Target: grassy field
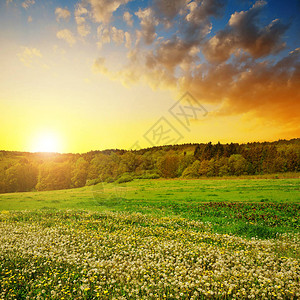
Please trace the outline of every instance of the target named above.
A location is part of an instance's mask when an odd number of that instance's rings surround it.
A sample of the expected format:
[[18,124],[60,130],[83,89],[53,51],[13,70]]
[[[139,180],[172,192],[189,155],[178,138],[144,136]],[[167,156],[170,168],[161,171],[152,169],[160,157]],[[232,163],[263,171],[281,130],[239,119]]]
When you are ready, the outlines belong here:
[[103,184],[71,190],[6,194],[0,195],[0,299],[250,299],[298,299],[300,295],[300,236],[299,232],[300,220],[300,178],[287,179],[184,180],[137,180],[124,184]]
[[276,233],[295,232],[300,228],[299,212],[300,204],[300,179],[294,178],[292,179],[249,179],[215,180],[136,180],[125,184],[103,183],[94,186],[77,189],[43,192],[36,192],[5,194],[0,195],[0,210],[29,210],[68,209],[96,211],[119,211],[136,212],[158,216],[179,216],[197,221],[210,222],[215,231],[221,233],[227,233],[251,237],[255,236],[263,238],[274,237]]

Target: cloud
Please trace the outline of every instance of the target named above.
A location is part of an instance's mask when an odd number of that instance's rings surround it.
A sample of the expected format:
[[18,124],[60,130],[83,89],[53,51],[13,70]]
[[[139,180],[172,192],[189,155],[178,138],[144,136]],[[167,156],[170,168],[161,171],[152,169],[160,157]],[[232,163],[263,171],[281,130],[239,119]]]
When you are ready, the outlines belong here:
[[103,25],[99,25],[97,29],[97,34],[99,41],[97,43],[99,49],[101,49],[104,44],[110,43],[111,39],[111,36],[110,31],[108,27],[104,27]]
[[276,19],[266,26],[262,28],[258,26],[259,21],[259,17],[263,8],[266,3],[263,1],[258,1],[247,11],[235,12],[231,17],[226,28],[220,31],[214,36],[206,42],[203,48],[203,53],[207,59],[213,62],[221,62],[226,60],[238,49],[242,49],[250,54],[255,58],[263,57],[271,54],[275,54],[281,51],[286,46],[282,39],[283,34],[285,33],[289,26],[281,23],[280,20]]
[[[239,57],[235,58],[228,62],[224,62],[217,65],[203,62],[195,64],[194,60],[197,50],[192,48],[188,50],[183,46],[179,47],[180,43],[176,45],[177,50],[168,43],[164,49],[164,55],[146,50],[136,49],[132,50],[128,53],[129,61],[124,67],[117,71],[110,71],[104,64],[103,60],[94,64],[94,69],[104,74],[113,80],[119,80],[126,86],[130,86],[138,82],[145,82],[154,89],[166,89],[176,91],[182,94],[187,90],[203,104],[210,104],[220,107],[213,115],[222,116],[246,114],[279,124],[285,124],[286,128],[299,128],[300,107],[300,48],[293,51],[288,55],[277,62],[268,60],[256,62],[249,56],[244,56],[242,64]],[[182,57],[189,57],[186,62]],[[188,54],[183,55],[184,51]]]
[[149,52],[147,58],[147,66],[151,68],[155,65],[160,65],[162,66],[171,72],[173,72],[176,67],[181,65],[181,64],[190,62],[197,61],[197,53],[199,50],[192,43],[188,43],[181,39],[177,37],[173,37],[172,39],[164,40],[160,43],[158,47],[153,52]]
[[[198,55],[200,50],[200,45],[205,36],[211,31],[211,24],[209,18],[212,16],[218,16],[223,12],[224,1],[217,0],[195,1],[190,2],[188,1],[175,0],[173,1],[154,1],[154,7],[148,7],[144,9],[140,9],[134,14],[140,19],[140,30],[136,30],[135,39],[135,48],[131,49],[128,54],[129,62],[122,68],[118,74],[114,74],[114,79],[120,75],[124,76],[126,82],[132,82],[136,79],[148,78],[154,87],[163,87],[165,82],[167,86],[176,86],[176,79],[184,74],[190,73],[192,68],[195,67],[199,59]],[[177,14],[180,20],[176,20],[180,25],[180,34],[172,36],[168,38],[158,37],[157,32],[159,21],[163,19],[165,26],[167,23],[171,24],[173,19]],[[129,48],[129,34],[125,35],[125,39],[127,35],[126,47]],[[142,38],[145,43],[146,49],[139,43]],[[171,27],[166,26],[166,31]],[[131,41],[133,36],[130,36]]]
[[207,19],[208,16],[212,16],[217,17],[222,15],[226,2],[227,1],[221,0],[210,0],[200,1],[194,0],[196,1],[193,1],[188,4],[189,12],[186,16],[187,21],[188,21],[195,24],[199,24]]
[[99,72],[103,74],[108,74],[108,70],[105,65],[105,59],[104,57],[100,57],[96,59],[93,66],[93,69],[95,73]]
[[117,27],[112,27],[111,29],[111,33],[112,39],[115,43],[120,45],[121,44],[123,43],[124,39],[124,31],[120,29],[115,28]]
[[[121,69],[119,73],[126,77],[125,82],[134,82],[134,79],[147,78],[151,81],[151,86],[157,87],[168,86],[177,86],[176,81],[187,73],[193,72],[192,69],[197,67],[197,64],[200,60],[199,55],[201,43],[211,29],[210,16],[219,16],[223,11],[225,1],[215,0],[216,1],[208,0],[206,1],[193,1],[188,4],[188,1],[177,1],[172,3],[165,1],[160,2],[156,1],[154,7],[148,7],[144,9],[140,9],[135,13],[140,21],[140,30],[136,30],[136,39],[135,48],[128,53],[129,62]],[[175,17],[175,14],[179,14],[180,21],[176,20],[180,25],[180,33],[167,38],[162,36],[158,37],[157,31],[159,22],[162,18]],[[145,41],[146,47],[140,44],[141,37]],[[162,8],[160,12],[158,10],[159,6]],[[167,26],[166,30],[170,29]]]
[[93,69],[95,72],[99,72],[107,76],[112,80],[120,80],[125,86],[129,86],[138,82],[144,82],[151,86],[151,87],[155,89],[160,88],[164,89],[169,88],[176,88],[176,78],[162,66],[158,64],[154,64],[152,68],[147,67],[146,58],[149,54],[149,52],[144,50],[138,49],[133,49],[128,54],[129,60],[128,64],[119,70],[115,71],[111,71],[104,65],[105,61],[102,57],[96,60],[93,65]]
[[21,3],[23,4],[21,4],[24,9],[28,9],[30,6],[35,4],[35,0],[27,0],[23,2]]
[[125,47],[129,49],[130,49],[132,44],[132,40],[131,36],[129,32],[125,32]]
[[100,23],[104,23],[108,24],[110,21],[113,14],[120,6],[125,4],[131,1],[132,0],[86,0],[90,5],[92,9],[92,14],[95,21]]
[[91,29],[90,27],[86,22],[85,16],[88,15],[89,12],[88,11],[83,5],[79,3],[76,7],[75,10],[75,20],[77,24],[77,30],[79,35],[83,37],[88,36],[86,35],[90,34]]
[[56,35],[58,39],[61,39],[68,43],[71,47],[76,43],[76,40],[71,31],[67,29],[62,30],[58,31]]
[[41,58],[42,56],[42,55],[39,49],[31,47],[22,47],[22,52],[18,53],[17,55],[19,59],[25,66],[30,67],[32,64],[34,59],[37,58]]
[[65,8],[63,8],[57,7],[55,11],[56,19],[58,23],[60,20],[61,19],[67,20],[67,22],[70,18],[71,14],[69,10]]
[[166,0],[154,0],[154,8],[157,16],[158,16],[162,19],[172,20],[177,14],[179,14],[182,9],[186,6],[189,1],[185,0],[172,0],[174,1]]
[[128,26],[132,27],[133,25],[132,15],[127,11],[125,12],[124,12],[123,16],[123,20],[125,21]]
[[98,42],[97,43],[99,49],[101,49],[104,44],[107,44],[113,42],[117,45],[121,45],[124,44],[124,45],[127,49],[131,48],[132,43],[132,39],[131,34],[115,27],[116,26],[109,27],[105,25],[99,25],[97,29]]
[[211,17],[219,17],[223,14],[226,1],[220,0],[207,0],[203,1],[199,0],[194,0],[187,4],[182,13],[184,17],[184,22],[182,22],[182,30],[185,36],[184,39],[191,43],[198,44],[202,43],[206,36],[210,33],[212,28]]
[[149,45],[150,44],[154,41],[157,35],[156,32],[156,26],[158,25],[158,21],[155,17],[154,11],[150,7],[143,10],[139,9],[140,10],[134,14],[140,19],[141,32],[140,30],[141,35],[144,39],[145,43]]
[[77,31],[80,36],[84,37],[90,34],[91,30],[89,25],[85,24],[81,24],[77,26]]
[[207,65],[195,72],[192,76],[180,78],[179,80],[181,84],[180,89],[183,91],[187,89],[202,102],[222,105],[216,115],[225,115],[248,114],[275,122],[284,123],[288,126],[299,128],[300,106],[300,49],[296,49],[288,55],[275,63],[268,60],[257,62],[250,57],[246,63],[242,64],[235,59],[229,63],[222,63],[217,66],[213,65]]
[[[289,27],[277,19],[267,24],[261,24],[261,16],[265,6],[265,1],[258,1],[247,10],[233,13],[224,29],[207,38],[212,29],[212,17],[217,18],[223,15],[226,2],[221,0],[167,1],[153,1],[153,6],[140,9],[134,14],[139,18],[140,27],[134,32],[126,32],[109,24],[101,24],[98,28],[99,45],[113,42],[120,45],[124,44],[128,50],[127,55],[128,60],[118,69],[111,70],[108,66],[113,65],[102,56],[94,62],[93,69],[112,79],[121,81],[124,85],[129,86],[139,82],[146,83],[154,89],[166,89],[182,93],[189,91],[204,104],[210,104],[219,108],[215,116],[237,115],[242,114],[259,118],[273,122],[280,122],[290,128],[299,128],[300,96],[300,49],[296,49],[281,59],[268,56],[279,52],[285,47],[283,36]],[[133,19],[126,17],[122,17],[126,21]]]

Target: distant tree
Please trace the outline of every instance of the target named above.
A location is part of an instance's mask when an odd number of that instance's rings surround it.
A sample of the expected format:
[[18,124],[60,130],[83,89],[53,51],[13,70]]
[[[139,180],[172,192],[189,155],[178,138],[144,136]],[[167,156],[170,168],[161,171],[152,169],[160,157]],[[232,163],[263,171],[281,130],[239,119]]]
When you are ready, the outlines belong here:
[[219,142],[215,145],[214,145],[213,149],[213,153],[214,157],[218,157],[219,158],[223,156],[224,154],[224,146]]
[[0,193],[5,193],[6,191],[5,175],[5,173],[3,169],[0,169]]
[[227,143],[224,147],[224,156],[229,157],[234,154],[238,154],[238,144],[232,143],[228,144]]
[[231,176],[232,175],[236,175],[238,176],[243,174],[247,174],[248,165],[247,161],[242,155],[238,154],[235,154],[231,155],[228,161],[228,164]]
[[194,151],[194,156],[196,160],[197,160],[201,159],[201,155],[202,153],[201,148],[199,144],[197,144]]
[[[87,181],[91,184],[103,181],[113,181],[119,178],[124,174],[136,178],[157,178],[161,176],[168,178],[183,176],[184,177],[196,178],[200,176],[220,176],[250,174],[259,174],[283,172],[300,172],[300,139],[288,140],[281,140],[270,143],[266,142],[241,144],[233,143],[223,145],[219,142],[213,145],[211,142],[207,144],[193,144],[160,146],[134,151],[111,149],[100,151],[91,151],[85,154],[59,154],[29,153],[13,151],[0,151],[0,193],[6,192],[25,191],[33,190],[35,186],[38,190],[48,190],[73,187],[79,187],[85,185]],[[194,151],[193,155],[189,154]]]
[[195,160],[194,155],[188,154],[184,154],[180,159],[179,165],[178,168],[178,176],[181,176],[186,169],[193,164]]
[[49,190],[66,189],[71,187],[71,165],[67,162],[63,163],[49,162],[50,163],[45,163],[41,166],[39,171],[38,182],[36,186],[36,189],[41,191],[42,190]]
[[174,154],[176,153],[172,151],[168,151],[164,156],[160,158],[157,164],[158,169],[163,178],[173,178],[178,176],[179,158],[177,154]]
[[141,155],[140,158],[140,162],[141,160],[139,167],[137,168],[139,172],[143,172],[147,171],[152,170],[154,171],[156,168],[156,160],[153,154],[149,151],[148,151]]
[[33,189],[37,183],[37,175],[38,171],[36,167],[31,164],[27,163],[28,164],[23,164],[17,163],[6,170],[5,175],[5,191],[8,192],[22,192],[29,191]]
[[274,172],[276,172],[277,174],[277,172],[281,173],[282,172],[286,172],[287,170],[287,163],[286,158],[280,155],[276,157],[274,161]]
[[19,168],[20,165],[14,165],[6,170],[5,175],[5,191],[8,192],[15,192],[19,191],[19,183],[21,179]]
[[200,174],[200,168],[201,162],[199,160],[195,160],[192,165],[190,165],[186,168],[182,174],[182,177],[185,178],[199,178]]
[[209,160],[208,167],[208,171],[206,175],[209,177],[218,176],[219,174],[219,167],[220,169],[219,160],[217,158],[213,158]]
[[264,173],[272,173],[276,172],[275,169],[275,159],[276,159],[278,155],[277,150],[275,145],[268,145],[270,146],[265,146],[263,152],[263,156],[262,169]]
[[92,159],[89,168],[88,175],[88,179],[95,179],[99,178],[100,180],[105,181],[109,178],[115,179],[119,175],[121,170],[119,169],[120,165],[120,158],[115,153],[111,153],[110,155],[101,153],[101,154],[96,155],[94,159]]
[[221,176],[226,176],[230,175],[230,170],[228,162],[228,158],[226,157],[222,157],[219,161],[219,171],[218,175]]
[[203,160],[200,165],[199,172],[200,176],[207,176],[209,171],[209,161],[207,160]]
[[28,164],[29,164],[29,160],[25,157],[24,157],[20,159],[19,158],[19,162],[21,165]]
[[263,148],[262,146],[258,144],[259,145],[254,144],[253,146],[252,144],[247,154],[247,159],[251,164],[251,169],[254,175],[255,174],[260,174],[264,171],[262,171],[262,166],[264,158]]
[[287,170],[292,172],[299,171],[300,171],[300,157],[299,152],[298,152],[291,148],[293,147],[289,147],[286,152],[287,162]]
[[141,156],[133,152],[126,152],[121,156],[120,163],[120,167],[121,173],[134,173],[139,166],[142,162]]
[[71,181],[72,187],[80,187],[85,186],[88,174],[88,170],[89,166],[88,162],[82,157],[80,157],[76,162],[74,167],[72,171],[72,176]]
[[214,148],[211,142],[209,142],[209,143],[205,145],[205,147],[202,152],[201,155],[201,160],[211,160],[209,159],[213,158],[214,154]]

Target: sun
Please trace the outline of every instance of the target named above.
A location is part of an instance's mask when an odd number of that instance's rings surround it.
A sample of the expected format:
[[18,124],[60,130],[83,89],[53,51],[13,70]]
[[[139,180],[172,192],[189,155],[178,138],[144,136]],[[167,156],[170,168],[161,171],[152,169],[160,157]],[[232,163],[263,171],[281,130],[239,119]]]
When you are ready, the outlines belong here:
[[32,146],[32,152],[60,152],[61,148],[60,142],[59,141],[59,137],[53,133],[42,133],[35,137],[34,142]]

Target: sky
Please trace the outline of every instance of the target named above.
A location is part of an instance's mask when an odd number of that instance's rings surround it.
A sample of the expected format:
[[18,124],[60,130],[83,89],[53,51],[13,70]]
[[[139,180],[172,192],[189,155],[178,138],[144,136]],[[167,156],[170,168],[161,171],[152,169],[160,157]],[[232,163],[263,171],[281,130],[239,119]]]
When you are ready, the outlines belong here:
[[0,150],[29,151],[46,151],[82,153],[94,150],[115,149],[134,149],[174,143],[238,142],[269,141],[300,138],[300,0],[281,1],[213,0],[155,0],[141,1],[119,0],[81,0],[77,1],[57,0],[48,1],[36,0],[0,0]]

